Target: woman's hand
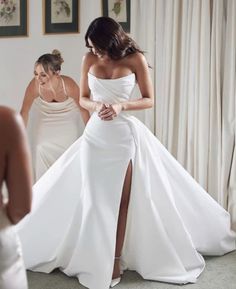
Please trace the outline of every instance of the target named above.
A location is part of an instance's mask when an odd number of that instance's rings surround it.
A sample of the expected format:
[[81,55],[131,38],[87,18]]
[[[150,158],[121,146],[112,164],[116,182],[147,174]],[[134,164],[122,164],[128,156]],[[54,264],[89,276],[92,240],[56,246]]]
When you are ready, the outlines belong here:
[[115,116],[116,118],[122,110],[122,105],[120,104],[115,104],[111,105],[107,104],[103,104],[102,108],[101,109],[98,114],[98,115],[101,119],[106,121],[113,120]]

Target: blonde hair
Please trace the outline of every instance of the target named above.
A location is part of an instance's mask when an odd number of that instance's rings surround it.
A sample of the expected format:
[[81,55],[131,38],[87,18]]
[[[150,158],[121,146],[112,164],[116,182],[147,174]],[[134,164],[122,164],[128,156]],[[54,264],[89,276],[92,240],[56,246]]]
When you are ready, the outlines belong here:
[[35,64],[41,64],[46,72],[47,72],[50,70],[54,73],[56,73],[61,70],[61,65],[64,61],[59,50],[55,49],[52,52],[52,53],[43,54],[43,55],[39,57]]
[[64,60],[61,55],[61,52],[59,50],[55,49],[52,51],[53,56],[54,55],[57,56],[59,61],[60,61],[60,65],[61,64],[65,61]]

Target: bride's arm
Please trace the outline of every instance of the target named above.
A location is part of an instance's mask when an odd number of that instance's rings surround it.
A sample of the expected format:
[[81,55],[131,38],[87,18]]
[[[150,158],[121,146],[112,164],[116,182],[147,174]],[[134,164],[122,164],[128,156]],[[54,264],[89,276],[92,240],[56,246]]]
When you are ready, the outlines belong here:
[[140,110],[150,108],[154,105],[154,96],[153,85],[152,83],[148,65],[147,61],[143,54],[139,53],[135,53],[132,57],[131,61],[133,69],[134,74],[135,72],[137,82],[142,96],[142,98],[128,101],[123,103],[121,103],[122,109],[123,110]]
[[80,85],[80,105],[87,110],[91,112],[98,111],[100,111],[103,105],[102,103],[94,101],[90,99],[90,90],[88,84],[88,75],[89,69],[92,63],[92,55],[89,53],[88,53],[83,57],[81,70]]

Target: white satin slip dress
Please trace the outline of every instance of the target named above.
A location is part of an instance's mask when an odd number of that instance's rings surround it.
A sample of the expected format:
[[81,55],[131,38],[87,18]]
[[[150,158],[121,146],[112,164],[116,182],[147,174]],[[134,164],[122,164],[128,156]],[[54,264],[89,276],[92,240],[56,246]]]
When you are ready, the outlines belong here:
[[[84,126],[79,110],[78,106],[72,98],[68,96],[63,78],[61,78],[64,92],[67,98],[64,102],[46,102],[40,95],[35,99],[30,113],[29,124],[29,137],[31,146],[34,176],[36,182],[60,156],[65,152],[67,148],[79,138],[83,132]],[[40,85],[39,88],[39,95],[40,91]]]
[[[235,235],[230,229],[230,216],[189,174],[173,157],[143,123],[123,111],[113,121],[102,121],[95,112],[91,117],[81,137],[60,157],[34,186],[33,212],[19,224],[18,229],[23,247],[24,258],[27,268],[41,272],[49,272],[58,267],[69,276],[77,276],[80,283],[91,289],[108,289],[111,282],[115,251],[117,222],[124,178],[129,162],[132,161],[132,184],[125,238],[121,259],[122,269],[136,270],[144,279],[175,283],[195,282],[205,266],[204,258],[199,254],[210,255],[222,255],[235,249]],[[112,104],[129,100],[136,84],[135,73],[116,79],[100,79],[88,73],[89,85],[94,100]]]

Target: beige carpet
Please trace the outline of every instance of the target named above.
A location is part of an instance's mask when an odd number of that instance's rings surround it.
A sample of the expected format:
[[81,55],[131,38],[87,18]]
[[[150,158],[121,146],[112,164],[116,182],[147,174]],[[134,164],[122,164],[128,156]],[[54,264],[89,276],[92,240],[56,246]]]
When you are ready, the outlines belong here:
[[[127,271],[123,275],[121,283],[114,288],[119,289],[174,289],[178,288],[189,289],[236,289],[236,251],[233,252],[221,257],[206,257],[206,267],[204,271],[199,278],[197,284],[178,285],[156,282],[144,280],[135,272]],[[28,272],[29,285],[29,289],[84,289],[85,287],[81,286],[76,278],[68,277],[56,269],[55,271],[50,274],[38,273],[32,272]]]

